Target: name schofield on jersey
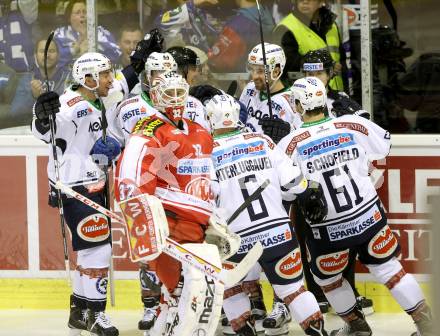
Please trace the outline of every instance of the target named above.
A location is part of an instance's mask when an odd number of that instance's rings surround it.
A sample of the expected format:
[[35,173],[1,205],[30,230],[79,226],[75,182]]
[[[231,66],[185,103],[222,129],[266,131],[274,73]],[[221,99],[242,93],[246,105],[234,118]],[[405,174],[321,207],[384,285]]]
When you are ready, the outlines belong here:
[[347,161],[356,160],[359,156],[359,151],[356,147],[348,150],[343,150],[318,157],[315,159],[307,162],[306,165],[309,173],[311,174],[316,171],[325,170],[331,167],[337,166],[342,163]]

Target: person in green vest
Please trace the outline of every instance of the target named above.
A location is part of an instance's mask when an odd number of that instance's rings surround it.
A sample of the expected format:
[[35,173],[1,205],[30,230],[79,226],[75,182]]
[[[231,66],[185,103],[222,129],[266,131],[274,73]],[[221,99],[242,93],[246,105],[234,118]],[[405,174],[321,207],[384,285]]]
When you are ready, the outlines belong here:
[[287,60],[284,72],[298,72],[301,68],[301,59],[308,51],[326,48],[328,49],[335,63],[334,68],[335,75],[330,82],[329,85],[333,90],[342,91],[344,90],[343,80],[341,74],[342,70],[341,61],[341,55],[345,55],[341,52],[341,42],[339,32],[335,22],[336,15],[330,11],[323,0],[294,0],[294,10],[280,21],[274,30],[274,42],[281,45],[286,55]]

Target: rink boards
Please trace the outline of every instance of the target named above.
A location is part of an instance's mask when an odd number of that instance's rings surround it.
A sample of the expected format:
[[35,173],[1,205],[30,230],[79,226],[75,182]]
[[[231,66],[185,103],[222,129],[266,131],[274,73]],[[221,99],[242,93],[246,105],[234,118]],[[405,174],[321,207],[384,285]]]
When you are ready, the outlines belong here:
[[[30,136],[0,136],[0,214],[0,286],[4,291],[8,285],[20,287],[25,278],[40,279],[60,279],[60,284],[65,276],[61,235],[58,211],[47,206],[47,175],[46,171],[48,146]],[[402,248],[400,259],[408,271],[416,274],[419,280],[426,281],[430,272],[430,264],[432,257],[432,235],[429,217],[430,196],[440,192],[440,137],[433,135],[393,135],[392,140],[393,145],[390,156],[385,160],[376,162],[371,174],[388,215],[391,228],[399,237]],[[117,279],[137,279],[136,266],[129,261],[127,251],[127,243],[123,226],[119,223],[113,223],[112,233],[114,261]],[[370,283],[371,277],[365,273],[365,268],[359,267],[359,279],[366,291],[371,289],[377,293],[382,290],[376,284]],[[41,280],[32,280],[34,287],[44,286]],[[136,291],[137,287],[134,281],[133,285]]]

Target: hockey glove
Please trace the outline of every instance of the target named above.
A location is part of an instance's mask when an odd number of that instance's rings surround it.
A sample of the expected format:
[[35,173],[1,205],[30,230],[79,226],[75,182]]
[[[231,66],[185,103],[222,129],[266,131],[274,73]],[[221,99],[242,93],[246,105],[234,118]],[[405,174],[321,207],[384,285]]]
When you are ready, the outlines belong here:
[[204,106],[210,99],[216,95],[220,95],[224,93],[220,90],[210,85],[199,85],[190,88],[189,95],[190,95],[196,98],[201,101]]
[[60,112],[60,107],[59,96],[56,92],[50,91],[42,94],[38,97],[34,106],[34,112],[37,119],[43,124],[48,125],[49,121],[49,116],[51,115],[55,118],[56,113]]
[[370,119],[370,114],[365,110],[363,110],[361,106],[355,101],[354,100],[344,96],[339,96],[339,99],[338,99],[333,102],[332,111],[336,116],[336,117],[340,117],[340,116],[349,114],[350,115],[356,115],[361,116],[367,119]]
[[277,117],[272,118],[266,117],[258,121],[259,125],[261,125],[263,130],[264,134],[270,137],[276,144],[284,137],[290,133],[291,127],[289,123]]
[[101,137],[95,143],[91,150],[90,154],[93,158],[94,162],[98,165],[103,166],[109,165],[120,153],[121,149],[120,145],[117,140],[111,137],[107,136],[105,143]]
[[321,223],[326,217],[328,213],[328,207],[321,184],[315,181],[308,181],[308,186],[306,190],[297,196],[299,208],[307,222],[312,224]]
[[135,49],[130,56],[131,64],[138,75],[144,70],[145,64],[149,55],[153,52],[161,52],[163,47],[163,42],[164,40],[158,29],[153,29],[146,35],[144,39],[138,42]]

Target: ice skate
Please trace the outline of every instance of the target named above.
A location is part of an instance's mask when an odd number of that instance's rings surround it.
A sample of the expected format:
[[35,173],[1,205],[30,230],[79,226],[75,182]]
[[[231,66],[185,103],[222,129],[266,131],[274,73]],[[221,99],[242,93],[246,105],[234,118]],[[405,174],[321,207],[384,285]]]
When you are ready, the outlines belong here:
[[266,317],[267,316],[267,312],[261,294],[261,296],[253,298],[252,297],[250,298],[251,308],[251,314],[252,318],[255,322],[255,329],[257,333],[262,333],[264,332],[263,321]]
[[374,312],[373,301],[363,296],[358,296],[356,299],[358,306],[360,306],[361,307],[364,314],[366,316],[374,314]]
[[86,316],[87,318],[86,310],[83,310],[75,305],[73,301],[73,295],[71,295],[70,300],[70,313],[68,322],[69,332],[69,336],[76,336],[80,335],[82,330],[87,330]]
[[275,301],[273,307],[272,311],[263,321],[263,327],[265,330],[265,335],[272,335],[270,336],[279,335],[287,335],[289,332],[289,324],[291,320],[291,316],[289,311],[285,304],[281,302]]
[[357,319],[345,324],[341,329],[337,330],[333,330],[330,334],[330,336],[370,336],[372,335],[372,331],[365,319],[359,318]]
[[246,321],[246,324],[236,332],[236,335],[241,336],[256,336],[257,334],[257,332],[255,328],[250,321]]
[[112,325],[110,319],[106,316],[105,312],[101,311],[97,312],[89,310],[87,317],[87,329],[92,335],[103,336],[118,336],[119,332],[117,328]]
[[158,314],[159,305],[158,298],[154,297],[150,297],[152,298],[144,298],[144,309],[142,318],[138,323],[138,329],[141,330],[150,330],[153,326],[157,318]]

